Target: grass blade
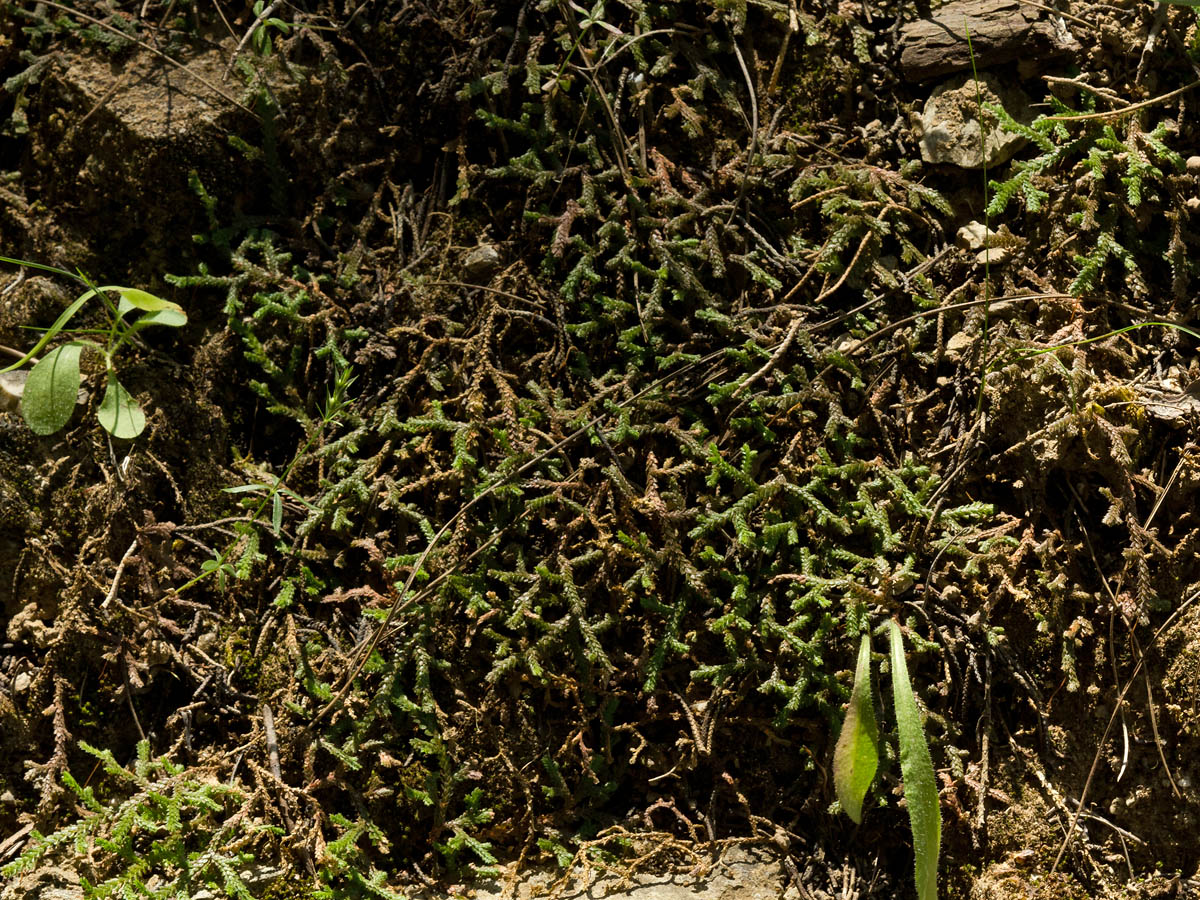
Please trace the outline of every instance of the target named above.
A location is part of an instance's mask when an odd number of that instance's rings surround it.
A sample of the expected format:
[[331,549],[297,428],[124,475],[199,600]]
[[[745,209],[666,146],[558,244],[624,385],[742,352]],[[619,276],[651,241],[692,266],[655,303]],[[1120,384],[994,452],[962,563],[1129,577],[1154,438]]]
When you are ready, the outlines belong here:
[[64,276],[78,281],[80,278],[76,273],[59,268],[36,262],[3,256],[0,256],[0,263],[4,263],[11,264],[23,267],[28,267]]
[[18,361],[0,370],[0,374],[19,368],[32,359],[60,332],[64,329],[71,319],[87,301],[91,293],[87,293],[75,300],[43,334],[41,338],[31,350]]
[[913,838],[917,892],[919,900],[937,900],[937,874],[941,827],[939,797],[930,753],[921,722],[921,716],[914,697],[907,669],[902,636],[898,624],[893,620],[889,625],[893,690],[899,737],[901,771]]

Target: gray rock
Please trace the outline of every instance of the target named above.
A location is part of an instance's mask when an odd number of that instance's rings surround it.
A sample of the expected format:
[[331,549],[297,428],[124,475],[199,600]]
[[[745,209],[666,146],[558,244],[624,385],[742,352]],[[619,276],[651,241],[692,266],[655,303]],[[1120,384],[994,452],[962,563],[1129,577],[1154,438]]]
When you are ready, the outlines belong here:
[[464,273],[469,280],[475,282],[486,281],[501,268],[501,258],[498,250],[495,246],[488,244],[481,244],[464,254],[462,261]]
[[[794,885],[790,885],[777,856],[759,849],[730,848],[709,871],[690,875],[664,875],[636,874],[625,881],[614,875],[601,875],[591,878],[580,872],[556,895],[563,900],[598,900],[605,897],[619,897],[634,900],[698,900],[702,898],[729,900],[797,900],[802,896]],[[519,878],[513,893],[505,893],[505,885],[499,882],[478,887],[468,895],[477,900],[500,900],[505,897],[522,900],[544,895],[545,890],[558,879],[557,873],[544,873]],[[418,894],[424,900],[431,900],[432,895]]]
[[1001,224],[998,231],[987,228],[983,223],[974,220],[960,228],[956,234],[956,245],[964,249],[976,251],[976,261],[981,264],[1000,264],[1007,260],[1011,252],[1010,247],[1013,242],[1013,238],[1006,225]]
[[[30,369],[21,369],[8,372],[0,373],[0,411],[11,412],[18,411]],[[77,405],[83,405],[88,401],[89,395],[85,387],[81,387],[76,398]]]
[[12,372],[0,373],[0,411],[13,412],[18,410],[28,374],[28,370],[17,370]]
[[[997,166],[1009,160],[1029,143],[1025,137],[1000,127],[979,105],[999,104],[1018,122],[1027,123],[1033,119],[1029,97],[1019,88],[1004,85],[997,77],[989,73],[980,73],[978,86],[974,78],[959,76],[935,88],[913,125],[923,159],[929,163],[954,165],[968,169],[974,169]],[[986,149],[981,137],[980,112],[986,115]]]
[[953,362],[957,362],[962,358],[964,354],[975,342],[977,338],[962,331],[960,331],[951,336],[945,346],[945,356],[948,361]]

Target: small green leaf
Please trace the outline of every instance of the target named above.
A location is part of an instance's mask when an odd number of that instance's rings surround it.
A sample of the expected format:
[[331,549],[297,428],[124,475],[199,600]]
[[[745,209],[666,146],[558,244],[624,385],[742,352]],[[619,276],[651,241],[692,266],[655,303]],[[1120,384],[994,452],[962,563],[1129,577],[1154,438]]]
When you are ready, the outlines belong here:
[[122,297],[117,310],[122,314],[134,308],[149,312],[170,308],[181,309],[177,304],[163,299],[144,291],[138,289],[118,286],[103,286],[97,290],[104,291],[115,291]]
[[893,619],[889,624],[894,703],[898,726],[901,770],[914,845],[916,886],[919,900],[937,900],[937,875],[941,825],[939,797],[933,766],[907,669],[902,636],[898,625]]
[[170,327],[181,327],[187,323],[187,315],[180,309],[173,309],[169,308],[143,314],[133,325],[133,329],[140,329],[148,326],[155,325]]
[[178,328],[187,323],[187,317],[182,307],[177,304],[136,289],[108,286],[99,290],[115,290],[122,296],[117,307],[117,316],[122,317],[133,309],[142,310],[145,314],[134,323],[133,328],[138,329],[151,325],[160,325]]
[[281,531],[283,507],[282,504],[282,498],[279,493],[275,493],[272,498],[273,503],[272,514],[272,528],[274,536],[279,536]]
[[30,372],[25,385],[22,400],[23,415],[31,430],[38,435],[52,434],[66,425],[74,410],[81,382],[79,360],[82,346],[75,344],[64,344],[52,350],[37,363]]
[[863,633],[852,692],[840,735],[834,752],[833,773],[836,792],[843,809],[855,823],[861,824],[863,800],[874,779],[878,766],[879,737],[871,686],[870,640],[868,635]]
[[137,437],[144,429],[146,424],[145,416],[139,405],[125,389],[110,375],[106,388],[105,394],[97,414],[100,424],[113,436],[120,439],[129,439]]

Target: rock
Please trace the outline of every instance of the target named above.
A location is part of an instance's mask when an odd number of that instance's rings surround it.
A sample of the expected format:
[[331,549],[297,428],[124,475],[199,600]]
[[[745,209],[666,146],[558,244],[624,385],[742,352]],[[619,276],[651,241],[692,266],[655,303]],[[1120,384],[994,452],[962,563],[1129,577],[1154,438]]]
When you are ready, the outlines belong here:
[[974,169],[997,166],[1009,160],[1029,142],[1025,137],[999,127],[992,116],[987,116],[986,154],[981,142],[980,103],[1001,105],[1017,122],[1029,123],[1033,119],[1028,96],[1018,88],[1004,85],[996,76],[989,73],[980,73],[978,86],[974,78],[959,76],[934,89],[921,114],[913,124],[923,159],[928,163],[950,164],[969,169]]
[[464,254],[462,261],[463,270],[468,280],[475,282],[487,281],[501,268],[501,259],[499,251],[495,246],[488,244],[481,244]]
[[961,227],[956,234],[956,245],[962,249],[973,250],[978,250],[984,247],[988,237],[994,234],[983,224],[977,221],[973,221]]
[[[1015,297],[997,301],[988,304],[988,313],[991,318],[996,319],[1009,318],[1014,314],[1020,311],[1023,305],[1026,301],[1021,297]],[[1007,259],[1008,252],[1006,250],[1001,260]],[[996,258],[992,258],[992,263],[996,262]]]
[[1006,261],[1011,253],[1011,247],[1019,242],[1009,231],[1006,225],[1001,225],[998,231],[990,230],[984,225],[976,221],[972,221],[959,229],[956,235],[956,245],[964,249],[976,251],[976,262],[980,264],[1000,264]]
[[1136,387],[1137,398],[1149,416],[1171,427],[1182,428],[1200,415],[1200,384],[1193,384],[1179,367],[1173,365],[1159,381],[1140,384]]
[[[223,80],[230,47],[214,47],[182,53],[181,62],[202,81],[138,47],[120,54],[58,54],[30,100],[31,144],[29,164],[47,173],[40,199],[81,233],[106,235],[105,251],[114,257],[135,260],[150,272],[176,271],[179,259],[192,247],[192,234],[208,231],[207,217],[188,180],[192,170],[207,188],[227,203],[254,186],[239,168],[238,155],[228,141],[230,134],[251,137],[257,128],[250,115],[214,90],[221,90],[235,100],[240,93],[236,80]],[[296,92],[272,82],[272,88],[282,105]]]
[[[18,410],[30,369],[21,369],[10,372],[0,373],[0,412],[14,412]],[[77,405],[85,405],[89,397],[87,390],[81,386],[77,394],[76,401]]]
[[18,874],[6,883],[0,891],[0,900],[26,900],[26,898],[38,898],[38,900],[84,900],[84,893],[79,875],[73,868],[50,865],[42,865],[32,872]]
[[945,358],[951,362],[958,362],[962,357],[964,353],[974,342],[976,338],[964,332],[960,331],[950,337],[945,346]]
[[[931,18],[913,21],[902,27],[898,41],[901,73],[910,81],[921,81],[972,69],[971,54],[973,49],[976,68],[985,68],[1016,61],[1032,60],[1041,66],[1046,60],[1074,56],[1081,48],[1068,29],[1062,17],[1046,15],[1044,11],[1016,0],[960,0],[940,7]],[[968,28],[970,32],[970,47],[967,40]]]
[[47,625],[44,619],[50,615],[42,610],[37,602],[29,602],[11,617],[6,628],[6,635],[10,641],[28,643],[40,649],[44,649],[59,636],[58,631]]
[[[573,898],[623,897],[632,900],[702,900],[707,897],[716,900],[797,900],[804,896],[824,896],[823,892],[800,890],[789,882],[777,855],[761,849],[732,848],[724,853],[719,862],[706,873],[687,875],[669,875],[637,874],[626,880],[614,874],[607,874],[591,879],[582,871],[571,877],[557,896]],[[508,897],[523,900],[546,895],[548,886],[557,880],[558,872],[544,872],[521,876],[508,891],[502,881],[480,885],[468,895],[477,900],[500,900]],[[432,900],[446,895],[422,891],[415,895],[421,900]]]
[[1006,262],[1011,254],[1010,249],[1003,247],[997,247],[995,248],[985,248],[977,253],[975,259],[977,264],[984,265],[1000,265]]
[[10,372],[0,373],[0,411],[9,412],[14,412],[18,409],[23,392],[25,381],[28,375],[27,370],[19,370]]
[[1192,155],[1186,161],[1186,168],[1188,173],[1193,175],[1200,174],[1200,156]]

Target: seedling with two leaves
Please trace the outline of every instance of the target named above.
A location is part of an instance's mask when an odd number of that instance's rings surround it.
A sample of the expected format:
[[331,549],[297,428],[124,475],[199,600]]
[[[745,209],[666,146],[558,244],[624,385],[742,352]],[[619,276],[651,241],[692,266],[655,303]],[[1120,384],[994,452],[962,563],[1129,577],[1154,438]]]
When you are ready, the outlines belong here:
[[[82,284],[85,289],[44,332],[33,348],[15,363],[0,371],[9,372],[33,361],[26,381],[21,405],[24,418],[32,431],[47,436],[64,428],[73,413],[81,383],[80,356],[85,349],[99,353],[104,363],[104,396],[97,410],[97,418],[102,427],[115,438],[134,439],[145,429],[146,419],[142,408],[117,379],[115,360],[120,351],[142,330],[150,326],[180,327],[187,323],[187,316],[179,305],[138,289],[119,286],[95,286],[82,271],[73,272],[42,264],[0,256],[0,262],[37,269],[68,277]],[[69,322],[90,302],[101,303],[108,319],[102,327],[90,329],[68,329]],[[71,339],[59,344],[38,360],[37,355],[59,335],[69,335]]]
[[[937,900],[937,871],[941,832],[939,796],[930,753],[908,673],[900,627],[892,620],[889,624],[890,656],[894,707],[897,724],[901,773],[913,840],[918,900]],[[863,634],[853,688],[845,719],[835,750],[833,769],[835,788],[843,810],[857,823],[861,823],[863,801],[876,775],[880,743],[871,678],[871,647],[869,634]]]
[[291,23],[271,15],[280,5],[276,2],[267,7],[264,0],[256,0],[252,10],[255,18],[249,38],[252,48],[257,55],[264,58],[270,55],[274,48],[274,32],[286,37],[292,27]]

